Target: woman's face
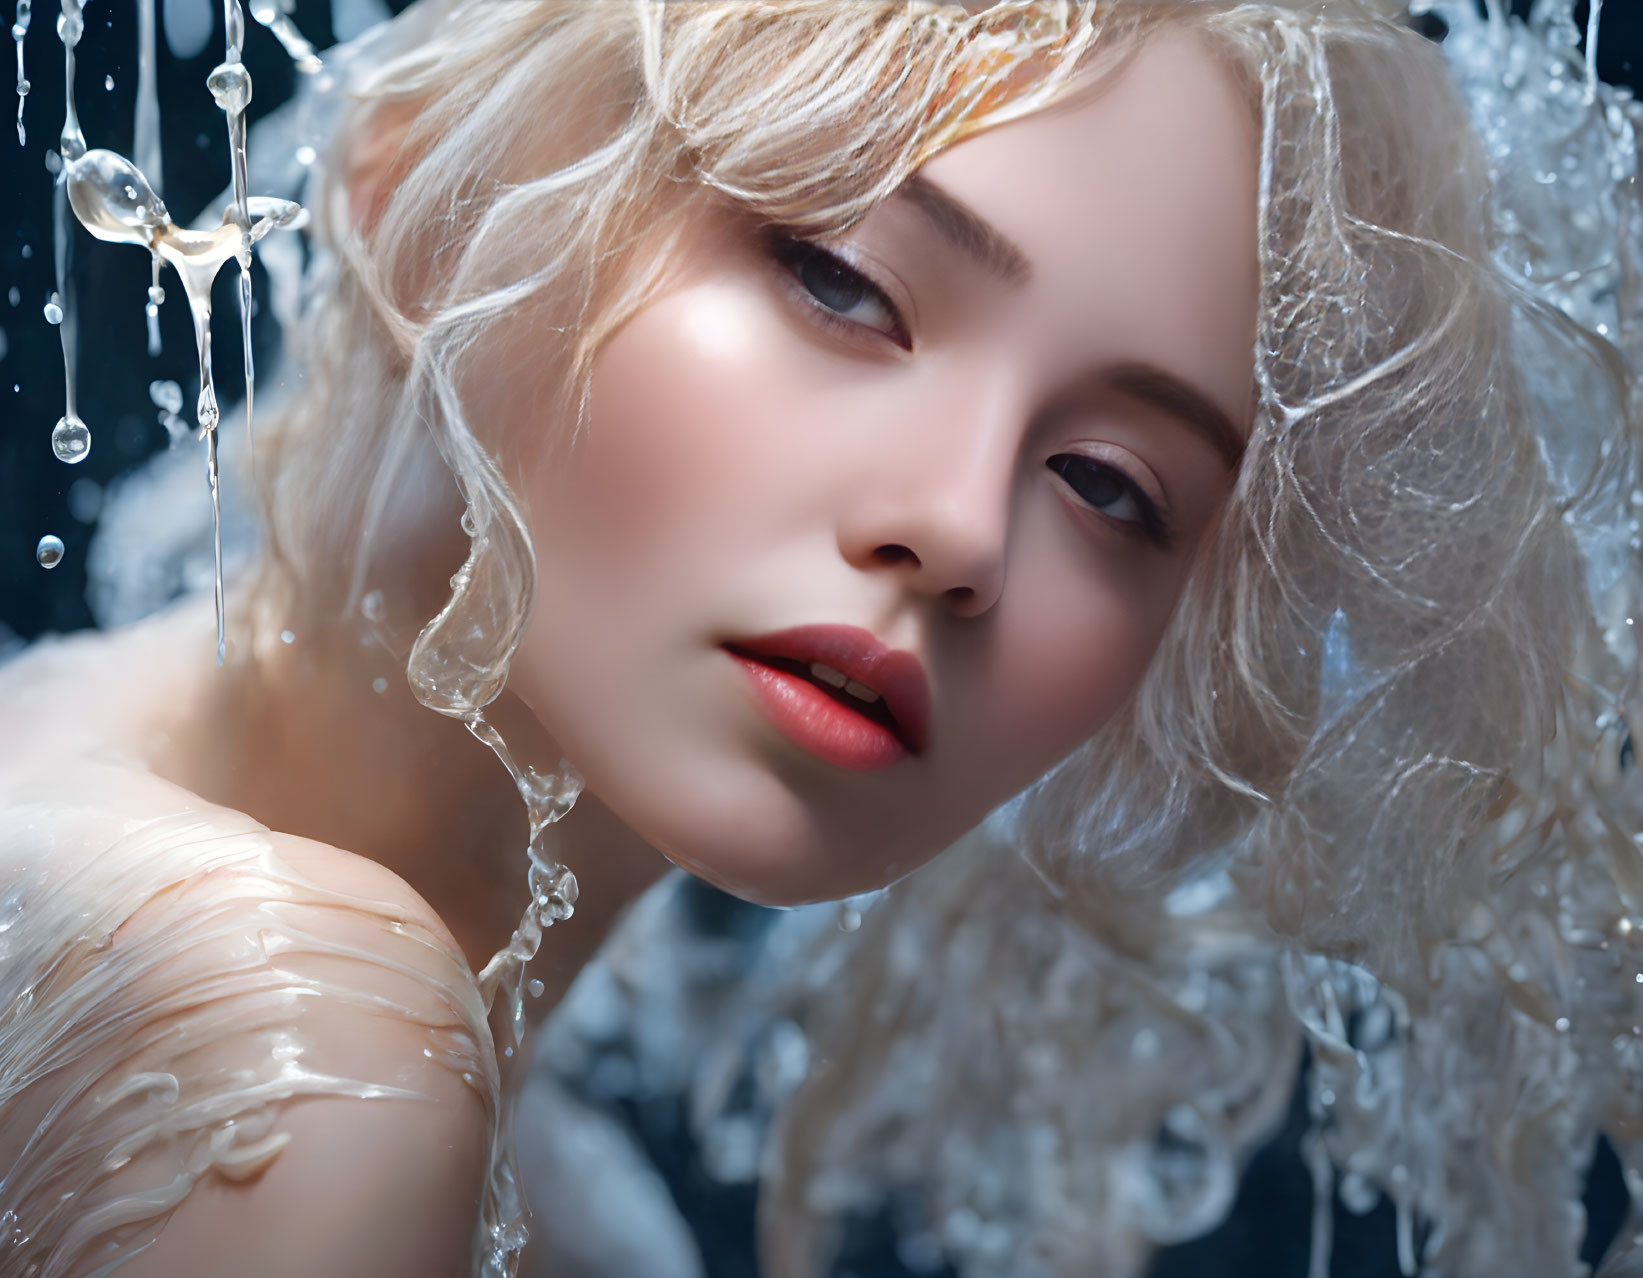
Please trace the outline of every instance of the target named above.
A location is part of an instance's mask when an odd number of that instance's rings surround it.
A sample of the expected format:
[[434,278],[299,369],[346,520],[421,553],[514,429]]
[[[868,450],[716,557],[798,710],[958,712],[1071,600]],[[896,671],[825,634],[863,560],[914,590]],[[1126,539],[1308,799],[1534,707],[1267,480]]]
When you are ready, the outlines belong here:
[[[747,899],[790,904],[878,888],[919,865],[1087,739],[1132,695],[1175,605],[1196,549],[1228,492],[1247,421],[1257,298],[1255,124],[1234,79],[1194,37],[1180,31],[1155,38],[1097,91],[952,147],[840,241],[817,245],[772,237],[722,219],[700,225],[669,288],[613,335],[595,362],[590,427],[575,445],[524,478],[542,572],[537,608],[511,680],[606,806],[674,862]],[[493,390],[504,430],[531,432],[539,390],[522,371]]]

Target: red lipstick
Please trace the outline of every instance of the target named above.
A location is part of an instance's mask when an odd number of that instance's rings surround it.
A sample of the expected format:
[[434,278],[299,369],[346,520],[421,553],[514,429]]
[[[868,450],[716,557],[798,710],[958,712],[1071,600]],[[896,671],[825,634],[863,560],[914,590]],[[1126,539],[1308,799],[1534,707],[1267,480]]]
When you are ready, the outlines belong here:
[[743,668],[761,711],[789,740],[826,761],[851,770],[878,770],[926,750],[930,699],[928,680],[919,661],[910,653],[889,649],[863,628],[817,624],[725,643],[724,647]]

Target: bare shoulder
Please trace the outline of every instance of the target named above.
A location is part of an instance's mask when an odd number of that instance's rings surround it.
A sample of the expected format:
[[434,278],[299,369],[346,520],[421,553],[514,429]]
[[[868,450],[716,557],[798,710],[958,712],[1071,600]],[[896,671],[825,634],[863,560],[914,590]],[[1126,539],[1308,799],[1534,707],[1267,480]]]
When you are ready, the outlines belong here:
[[[43,1205],[67,1183],[86,1210],[135,1225],[145,1246],[120,1267],[121,1278],[210,1274],[464,1277],[484,1195],[496,1081],[483,1009],[470,972],[438,915],[404,881],[381,865],[320,843],[270,832],[240,813],[213,807],[153,776],[86,762],[65,783],[100,800],[74,817],[49,782],[22,782],[31,799],[29,837],[81,871],[58,881],[86,885],[58,909],[76,919],[106,918],[113,929],[105,943],[53,960],[54,933],[37,937],[41,963],[52,963],[58,993],[31,1014],[12,1046],[29,1059],[0,1060],[0,1091],[11,1077],[36,1079],[0,1110],[0,1149],[22,1157],[3,1191]],[[65,1229],[54,1254],[84,1256],[82,1230]],[[0,840],[0,862],[29,863],[28,848]],[[29,1053],[48,1055],[58,1068],[41,1071]],[[32,927],[49,911],[25,911]]]
[[[490,1120],[479,1059],[453,1068],[446,1046],[464,1030],[449,1001],[429,992],[467,979],[438,915],[402,880],[379,864],[293,835],[268,835],[272,856],[324,893],[318,901],[299,903],[291,928],[310,947],[280,960],[306,994],[290,1036],[300,1040],[305,1071],[362,1085],[296,1096],[281,1104],[263,1151],[200,1180],[148,1248],[121,1270],[122,1278],[220,1273],[254,1276],[465,1278],[483,1196]],[[241,1042],[224,1040],[211,1055],[212,1072],[256,1067],[264,1037],[254,1033]],[[372,908],[361,914],[335,908],[331,900],[368,902]],[[382,962],[360,961],[361,946],[377,946]],[[416,932],[428,932],[442,945],[405,943]]]
[[286,1145],[264,1171],[240,1183],[220,1177],[201,1182],[169,1218],[153,1243],[120,1270],[123,1278],[151,1278],[232,1273],[245,1278],[466,1278],[472,1273],[471,1246],[480,1212],[486,1163],[485,1112],[477,1096],[454,1081],[427,1101],[316,1099],[290,1104],[279,1122]]

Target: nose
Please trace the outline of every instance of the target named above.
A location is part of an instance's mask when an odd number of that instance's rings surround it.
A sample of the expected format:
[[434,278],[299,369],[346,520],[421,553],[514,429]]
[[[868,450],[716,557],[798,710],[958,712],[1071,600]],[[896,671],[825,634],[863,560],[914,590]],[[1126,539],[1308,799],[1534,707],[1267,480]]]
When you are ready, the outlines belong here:
[[944,601],[960,617],[978,617],[998,603],[1005,581],[1017,442],[1010,431],[976,423],[969,431],[949,420],[947,429],[925,435],[922,445],[898,450],[892,458],[879,453],[853,490],[856,500],[839,524],[839,550],[848,563],[864,572],[894,574],[909,591]]

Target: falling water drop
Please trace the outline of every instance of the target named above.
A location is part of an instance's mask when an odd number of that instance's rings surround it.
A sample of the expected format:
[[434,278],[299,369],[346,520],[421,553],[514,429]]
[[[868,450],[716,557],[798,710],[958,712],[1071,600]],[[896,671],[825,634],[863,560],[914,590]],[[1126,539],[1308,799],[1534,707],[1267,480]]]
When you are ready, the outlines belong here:
[[16,78],[17,112],[16,124],[19,146],[26,144],[26,133],[24,121],[24,104],[31,87],[25,73],[24,40],[30,24],[31,14],[31,0],[17,0],[14,22],[11,31],[16,47]]
[[531,978],[527,987],[530,994],[533,998],[541,998],[545,992],[545,986],[542,980],[538,978]]
[[91,448],[91,433],[85,423],[76,416],[68,415],[58,420],[53,430],[51,438],[52,451],[59,461],[69,464],[78,464],[88,456]]
[[104,81],[105,91],[112,91],[115,86],[114,78],[111,74],[107,74]]
[[55,326],[62,323],[64,314],[57,295],[53,294],[51,299],[46,304],[43,309],[43,316],[48,323]]
[[238,60],[218,65],[208,76],[207,85],[219,108],[230,114],[242,113],[251,100],[252,92],[251,78],[245,67]]
[[36,559],[40,566],[47,569],[55,568],[62,560],[64,553],[64,545],[60,538],[50,533],[41,537],[36,548]]
[[64,159],[71,162],[78,159],[85,153],[86,147],[76,108],[74,91],[75,69],[75,49],[83,35],[82,0],[63,0],[63,8],[57,19],[56,30],[64,51],[65,118],[60,137],[59,148]]

